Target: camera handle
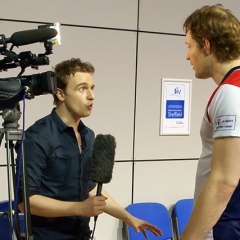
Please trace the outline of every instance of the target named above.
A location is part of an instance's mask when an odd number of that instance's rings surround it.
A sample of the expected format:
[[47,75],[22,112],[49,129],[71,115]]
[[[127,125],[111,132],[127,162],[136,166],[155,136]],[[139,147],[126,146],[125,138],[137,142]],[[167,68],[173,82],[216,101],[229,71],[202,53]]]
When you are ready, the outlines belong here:
[[[18,229],[19,224],[18,223],[18,212],[16,213],[17,217],[17,226],[14,226],[13,217],[12,213],[13,213],[12,201],[13,197],[12,196],[12,191],[15,197],[17,195],[15,187],[16,179],[16,172],[14,168],[15,164],[14,163],[14,154],[13,150],[14,146],[13,141],[22,140],[23,131],[17,127],[19,127],[18,121],[20,114],[16,108],[12,110],[6,110],[8,111],[12,111],[12,116],[11,121],[6,121],[2,124],[4,128],[0,129],[0,146],[4,135],[6,140],[5,144],[7,156],[7,165],[8,187],[9,213],[9,222],[10,226],[13,231],[13,239],[20,239],[33,240],[32,230],[31,225],[31,220],[29,200],[28,189],[28,184],[26,164],[25,157],[25,149],[24,142],[25,138],[23,137],[23,142],[21,147],[22,153],[22,163],[19,167],[19,171],[22,170],[23,194],[24,212],[25,234],[21,236]],[[16,197],[13,198],[16,199]],[[3,112],[4,113],[5,109]],[[4,119],[4,114],[3,117]]]

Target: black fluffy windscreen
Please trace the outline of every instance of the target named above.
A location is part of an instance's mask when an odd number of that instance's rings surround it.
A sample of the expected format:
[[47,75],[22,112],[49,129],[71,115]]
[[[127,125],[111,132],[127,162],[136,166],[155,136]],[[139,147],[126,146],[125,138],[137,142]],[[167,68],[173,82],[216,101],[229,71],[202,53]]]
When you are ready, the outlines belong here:
[[26,45],[39,42],[43,42],[44,41],[52,38],[56,36],[58,32],[57,31],[56,29],[50,28],[40,28],[42,29],[37,29],[22,31],[13,33],[10,39],[10,41],[14,44],[12,45],[19,46]]
[[92,155],[91,164],[91,178],[94,182],[101,183],[108,183],[111,181],[114,162],[116,143],[115,139],[112,135],[108,134],[107,135],[99,134],[98,134],[95,139]]

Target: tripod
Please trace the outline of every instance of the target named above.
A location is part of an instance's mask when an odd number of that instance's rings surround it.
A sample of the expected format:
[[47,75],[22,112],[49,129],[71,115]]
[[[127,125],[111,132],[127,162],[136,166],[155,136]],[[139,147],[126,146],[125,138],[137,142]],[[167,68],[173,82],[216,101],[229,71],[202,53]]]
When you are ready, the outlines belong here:
[[[10,230],[12,234],[12,240],[21,240],[19,239],[33,240],[31,225],[30,210],[28,192],[28,184],[26,170],[26,166],[24,148],[24,138],[23,131],[19,129],[18,121],[20,118],[19,104],[16,104],[13,109],[6,109],[2,111],[2,117],[4,121],[2,125],[4,127],[0,131],[0,146],[4,135],[6,140],[5,144],[7,156],[7,167],[8,189],[8,194],[9,208],[8,215]],[[14,199],[17,200],[16,180],[17,182],[14,160],[14,151],[13,153],[14,146],[13,141],[19,141],[22,140],[21,149],[22,162],[18,157],[18,161],[16,164],[18,167],[18,171],[20,171],[22,176],[23,199],[24,207],[24,212],[25,234],[21,235],[19,231],[18,210],[14,213],[16,215],[16,225],[13,218],[13,212],[12,199],[13,199],[12,192],[14,193]],[[15,206],[17,203],[15,200]]]

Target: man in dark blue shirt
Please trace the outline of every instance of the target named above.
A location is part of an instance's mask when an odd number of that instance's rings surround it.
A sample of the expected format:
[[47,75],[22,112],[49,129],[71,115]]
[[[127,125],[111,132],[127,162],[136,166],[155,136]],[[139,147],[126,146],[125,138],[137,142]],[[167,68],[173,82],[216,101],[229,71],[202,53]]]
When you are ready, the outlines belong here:
[[[125,209],[121,207],[103,190],[101,196],[96,196],[96,185],[90,178],[91,167],[90,162],[95,137],[93,131],[85,126],[80,119],[90,116],[92,110],[94,99],[94,85],[92,77],[95,69],[90,63],[83,62],[79,59],[72,59],[59,63],[55,68],[55,74],[57,81],[57,91],[54,97],[54,103],[57,107],[52,110],[51,114],[39,120],[28,129],[25,134],[25,155],[27,167],[28,186],[32,225],[34,240],[89,240],[91,233],[89,226],[89,221],[91,216],[96,216],[104,212],[124,221],[131,226],[137,231],[142,231],[146,237],[145,230],[149,230],[158,236],[162,234],[161,230],[150,224],[129,214]],[[24,211],[22,195],[22,183],[20,183],[19,198],[19,207],[21,211]]]

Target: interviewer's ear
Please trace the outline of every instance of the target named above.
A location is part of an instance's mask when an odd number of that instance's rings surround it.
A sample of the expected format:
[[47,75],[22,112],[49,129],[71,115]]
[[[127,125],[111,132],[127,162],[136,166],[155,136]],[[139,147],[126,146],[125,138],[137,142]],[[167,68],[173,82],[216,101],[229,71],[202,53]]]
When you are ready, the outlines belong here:
[[64,101],[64,93],[62,89],[58,88],[57,87],[56,95],[60,101]]

